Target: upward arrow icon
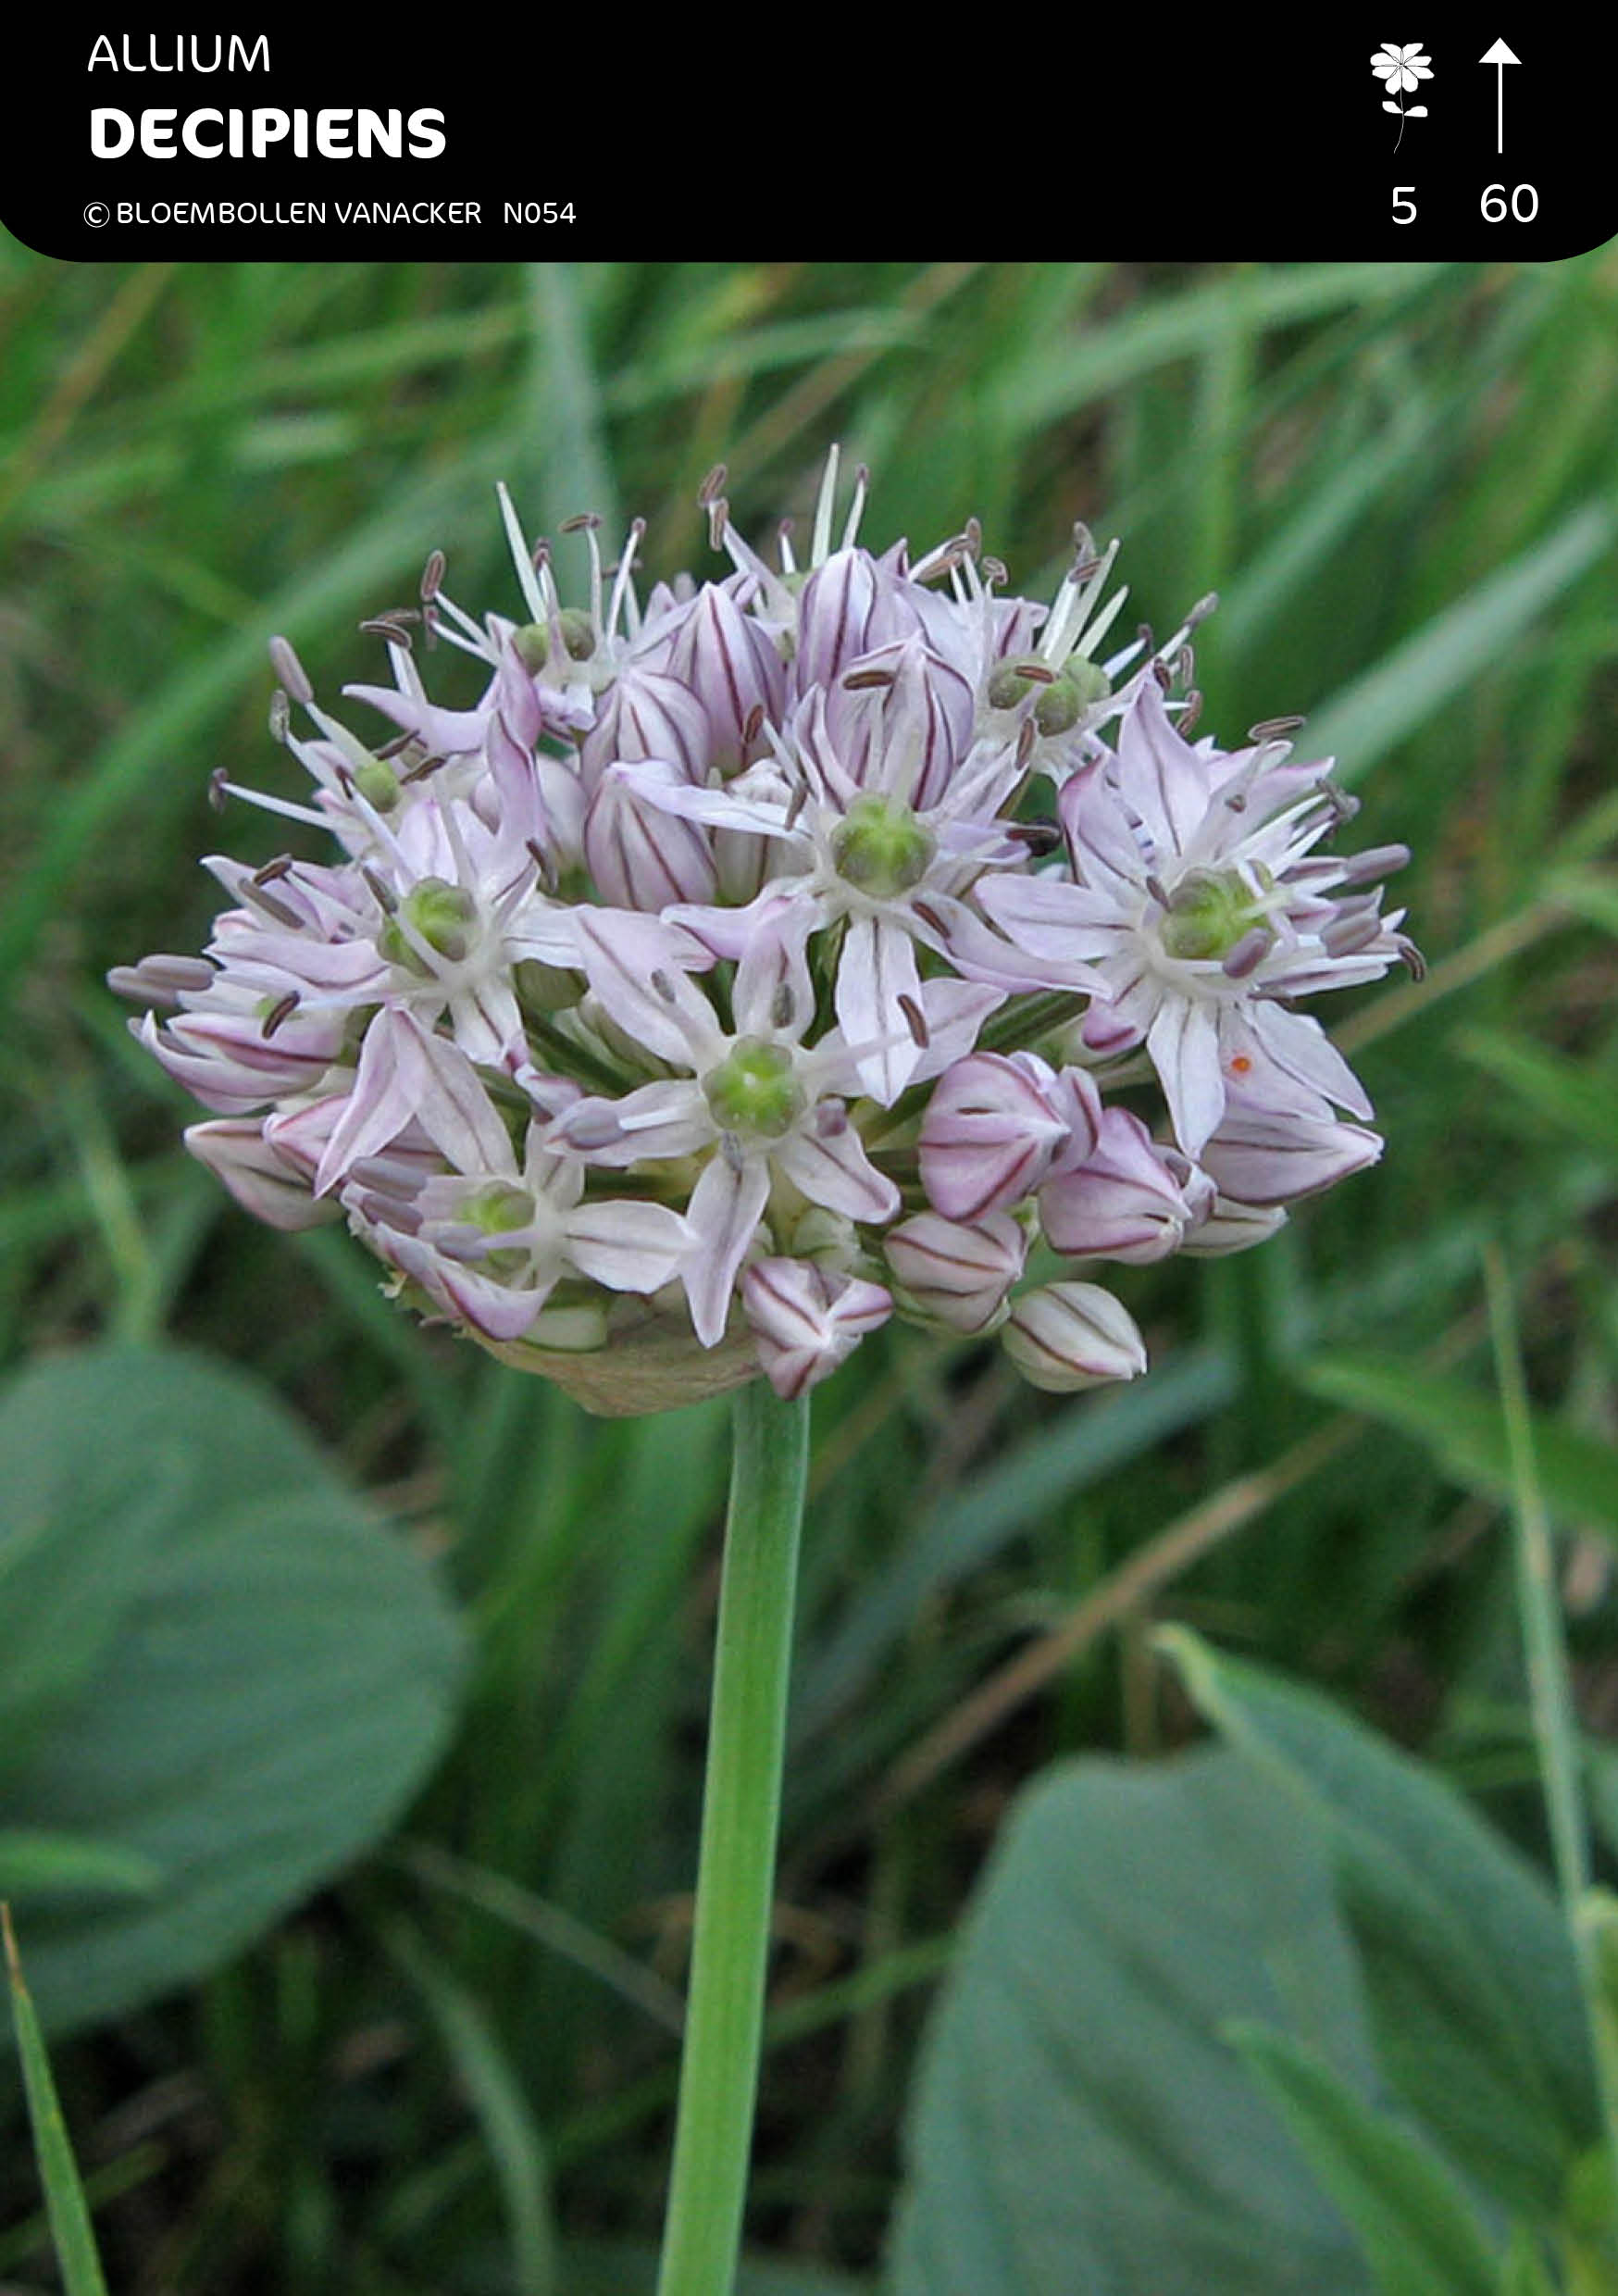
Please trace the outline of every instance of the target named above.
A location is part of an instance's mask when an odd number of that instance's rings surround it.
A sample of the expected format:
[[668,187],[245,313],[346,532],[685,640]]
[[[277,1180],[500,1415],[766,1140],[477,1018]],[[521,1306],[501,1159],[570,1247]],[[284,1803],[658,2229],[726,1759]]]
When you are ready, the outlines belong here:
[[1494,65],[1497,70],[1497,154],[1503,152],[1503,71],[1506,65],[1518,65],[1520,60],[1502,39],[1497,39],[1480,61],[1486,65]]

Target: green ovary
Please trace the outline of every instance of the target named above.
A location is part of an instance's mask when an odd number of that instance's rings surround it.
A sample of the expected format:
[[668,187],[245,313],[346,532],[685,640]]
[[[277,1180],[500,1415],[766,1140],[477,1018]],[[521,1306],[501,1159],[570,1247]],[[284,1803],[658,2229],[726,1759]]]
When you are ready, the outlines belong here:
[[[400,915],[429,947],[454,964],[465,961],[473,945],[478,906],[470,894],[443,880],[429,876],[419,880],[401,905]],[[397,918],[390,920],[377,939],[380,951],[390,962],[418,974],[426,970],[420,955]]]
[[937,850],[937,840],[907,806],[894,805],[877,793],[867,793],[854,800],[831,841],[831,858],[840,879],[875,900],[891,899],[923,880]]
[[795,1075],[790,1049],[759,1037],[738,1038],[728,1058],[703,1079],[703,1092],[712,1116],[724,1130],[744,1138],[780,1139],[791,1129],[807,1106],[807,1096]]
[[1004,710],[1018,707],[1032,686],[1037,694],[1032,714],[1039,734],[1055,737],[1071,730],[1087,711],[1110,693],[1110,681],[1101,667],[1081,655],[1074,655],[1052,679],[1049,666],[1038,655],[1012,658],[998,665],[988,684],[988,699],[992,708]]
[[[458,1206],[458,1217],[488,1235],[506,1234],[530,1227],[536,1216],[535,1199],[528,1191],[510,1183],[497,1182],[467,1196]],[[527,1248],[491,1251],[475,1263],[479,1271],[497,1282],[512,1281],[526,1273],[531,1257]]]
[[1167,954],[1180,960],[1223,960],[1253,928],[1266,923],[1265,908],[1238,872],[1216,873],[1198,870],[1189,873],[1170,894],[1170,905],[1158,928],[1163,944]]

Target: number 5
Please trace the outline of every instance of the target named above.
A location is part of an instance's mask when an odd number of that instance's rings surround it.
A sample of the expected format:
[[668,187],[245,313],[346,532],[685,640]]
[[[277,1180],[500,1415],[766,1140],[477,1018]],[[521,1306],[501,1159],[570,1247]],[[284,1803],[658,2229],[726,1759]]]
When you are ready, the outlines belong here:
[[1395,187],[1392,193],[1393,219],[1399,225],[1408,225],[1415,219],[1417,211],[1413,194],[1415,186]]

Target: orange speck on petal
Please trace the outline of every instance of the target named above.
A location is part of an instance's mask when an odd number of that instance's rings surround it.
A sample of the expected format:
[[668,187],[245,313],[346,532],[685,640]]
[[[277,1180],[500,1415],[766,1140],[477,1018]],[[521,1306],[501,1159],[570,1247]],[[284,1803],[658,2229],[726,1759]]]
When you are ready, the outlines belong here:
[[1227,1065],[1230,1072],[1235,1075],[1244,1076],[1251,1072],[1253,1064],[1251,1056],[1244,1054],[1238,1054],[1231,1058]]

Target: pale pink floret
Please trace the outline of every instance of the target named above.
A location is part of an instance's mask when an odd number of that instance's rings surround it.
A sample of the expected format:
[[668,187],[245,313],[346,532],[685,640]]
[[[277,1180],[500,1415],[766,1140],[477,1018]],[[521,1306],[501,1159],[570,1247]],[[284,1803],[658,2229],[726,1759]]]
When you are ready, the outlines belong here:
[[1175,1149],[1155,1143],[1140,1117],[1117,1107],[1102,1110],[1094,1146],[1080,1156],[1068,1157],[1039,1191],[1039,1217],[1047,1241],[1065,1255],[1107,1258],[1128,1264],[1148,1264],[1178,1250],[1187,1232],[1211,1211],[1215,1192],[1213,1180]]
[[908,1300],[927,1316],[953,1330],[971,1335],[989,1329],[1001,1315],[1009,1292],[1021,1276],[1027,1254],[1027,1236],[1019,1222],[1005,1211],[990,1211],[972,1221],[954,1221],[931,1212],[915,1215],[890,1231],[885,1243],[886,1258]]
[[877,1284],[827,1271],[803,1261],[772,1256],[749,1266],[742,1279],[743,1308],[753,1331],[759,1362],[778,1395],[789,1400],[802,1394],[835,1370],[866,1334],[885,1322],[893,1311],[890,1295]]
[[[1146,684],[1124,721],[1116,758],[1069,781],[1060,799],[1073,876],[985,877],[976,893],[983,911],[1054,987],[1077,985],[1087,967],[1105,985],[1086,1040],[1108,1055],[1143,1042],[1165,1091],[1179,1146],[1194,1158],[1218,1126],[1233,1085],[1290,1114],[1329,1116],[1334,1104],[1368,1117],[1363,1090],[1317,1023],[1280,1000],[1375,979],[1410,953],[1408,944],[1362,895],[1337,900],[1338,889],[1360,881],[1354,859],[1313,858],[1313,850],[1343,817],[1343,805],[1326,785],[1326,765],[1289,765],[1287,744],[1271,741],[1232,756],[1186,742],[1169,720],[1155,685]],[[1392,849],[1368,857],[1382,868],[1404,856]]]
[[1114,1295],[1095,1284],[1058,1281],[1019,1298],[1001,1333],[1002,1345],[1020,1372],[1034,1385],[1056,1392],[1069,1392],[1139,1376],[1147,1368],[1146,1349],[1132,1317]]

